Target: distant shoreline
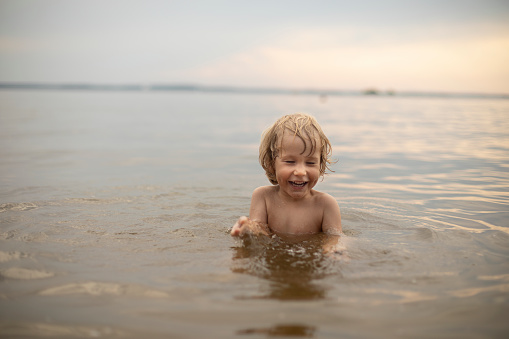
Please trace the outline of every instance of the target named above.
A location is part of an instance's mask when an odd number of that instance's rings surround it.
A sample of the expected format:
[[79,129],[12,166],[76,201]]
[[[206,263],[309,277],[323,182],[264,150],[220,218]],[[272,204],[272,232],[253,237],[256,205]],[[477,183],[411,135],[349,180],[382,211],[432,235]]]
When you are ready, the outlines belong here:
[[342,90],[320,89],[298,89],[259,87],[216,86],[212,86],[185,84],[100,84],[78,83],[61,83],[57,84],[43,83],[19,82],[0,82],[0,90],[51,90],[74,91],[143,91],[160,92],[169,91],[223,93],[287,95],[315,95],[324,98],[328,96],[370,96],[393,97],[422,97],[445,98],[476,98],[499,99],[509,99],[509,94],[471,93],[429,92],[405,91],[398,92],[393,90],[383,91],[373,88],[369,88],[362,90]]

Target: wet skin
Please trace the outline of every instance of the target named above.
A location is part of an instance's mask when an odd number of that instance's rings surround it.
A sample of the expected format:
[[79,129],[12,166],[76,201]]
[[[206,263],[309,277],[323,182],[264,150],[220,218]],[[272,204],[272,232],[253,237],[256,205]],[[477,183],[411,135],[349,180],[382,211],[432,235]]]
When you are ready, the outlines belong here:
[[[308,139],[305,143],[301,138],[286,133],[282,139],[279,154],[274,161],[276,178],[279,185],[258,187],[253,193],[250,211],[250,217],[240,217],[230,233],[234,236],[241,236],[245,234],[266,235],[271,233],[302,234],[311,234],[322,232],[338,236],[342,233],[340,210],[336,201],[331,195],[313,190],[320,177],[320,150],[316,149],[311,152],[311,143]],[[330,243],[326,248],[333,248]]]

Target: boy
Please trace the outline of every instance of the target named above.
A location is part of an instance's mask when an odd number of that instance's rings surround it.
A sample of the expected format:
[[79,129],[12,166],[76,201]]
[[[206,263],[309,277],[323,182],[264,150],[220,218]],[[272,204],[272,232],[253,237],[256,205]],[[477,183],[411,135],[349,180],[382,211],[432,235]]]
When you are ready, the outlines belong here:
[[260,162],[273,186],[265,186],[255,189],[252,196],[249,217],[240,217],[231,230],[231,236],[242,236],[246,234],[262,235],[279,234],[312,234],[322,232],[332,235],[324,246],[327,252],[332,251],[342,231],[340,210],[336,200],[328,194],[313,190],[319,178],[324,175],[331,161],[330,157],[332,152],[330,143],[315,118],[305,114],[284,115],[262,134],[259,156]]

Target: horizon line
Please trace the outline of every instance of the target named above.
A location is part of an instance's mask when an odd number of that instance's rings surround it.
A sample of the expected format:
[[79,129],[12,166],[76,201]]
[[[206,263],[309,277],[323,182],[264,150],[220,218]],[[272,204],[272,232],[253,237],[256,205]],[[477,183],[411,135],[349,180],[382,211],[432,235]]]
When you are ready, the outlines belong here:
[[280,94],[303,95],[334,96],[388,96],[411,97],[431,97],[454,98],[490,98],[509,99],[509,93],[490,93],[468,92],[426,91],[397,91],[392,89],[386,90],[380,90],[372,86],[364,89],[350,90],[306,88],[291,88],[260,86],[251,87],[247,86],[221,85],[204,85],[188,83],[137,83],[115,84],[113,83],[105,84],[82,82],[64,82],[60,83],[38,82],[0,82],[0,90],[5,89],[21,90],[25,89],[30,90],[78,90],[101,91],[175,91],[198,92],[234,93],[243,94]]

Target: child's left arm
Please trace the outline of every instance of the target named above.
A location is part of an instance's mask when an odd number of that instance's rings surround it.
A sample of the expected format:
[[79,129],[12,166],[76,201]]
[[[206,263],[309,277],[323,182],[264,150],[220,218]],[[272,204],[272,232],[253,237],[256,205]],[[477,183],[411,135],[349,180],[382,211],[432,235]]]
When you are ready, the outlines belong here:
[[327,194],[324,198],[324,208],[322,226],[322,231],[327,234],[327,238],[324,244],[323,248],[325,253],[332,253],[344,250],[344,247],[340,245],[340,237],[342,233],[341,217],[340,210],[339,206],[336,200],[331,196]]
[[340,209],[338,204],[335,198],[330,195],[326,194],[324,197],[324,208],[322,226],[322,232],[333,235],[341,235],[342,231],[341,218]]

